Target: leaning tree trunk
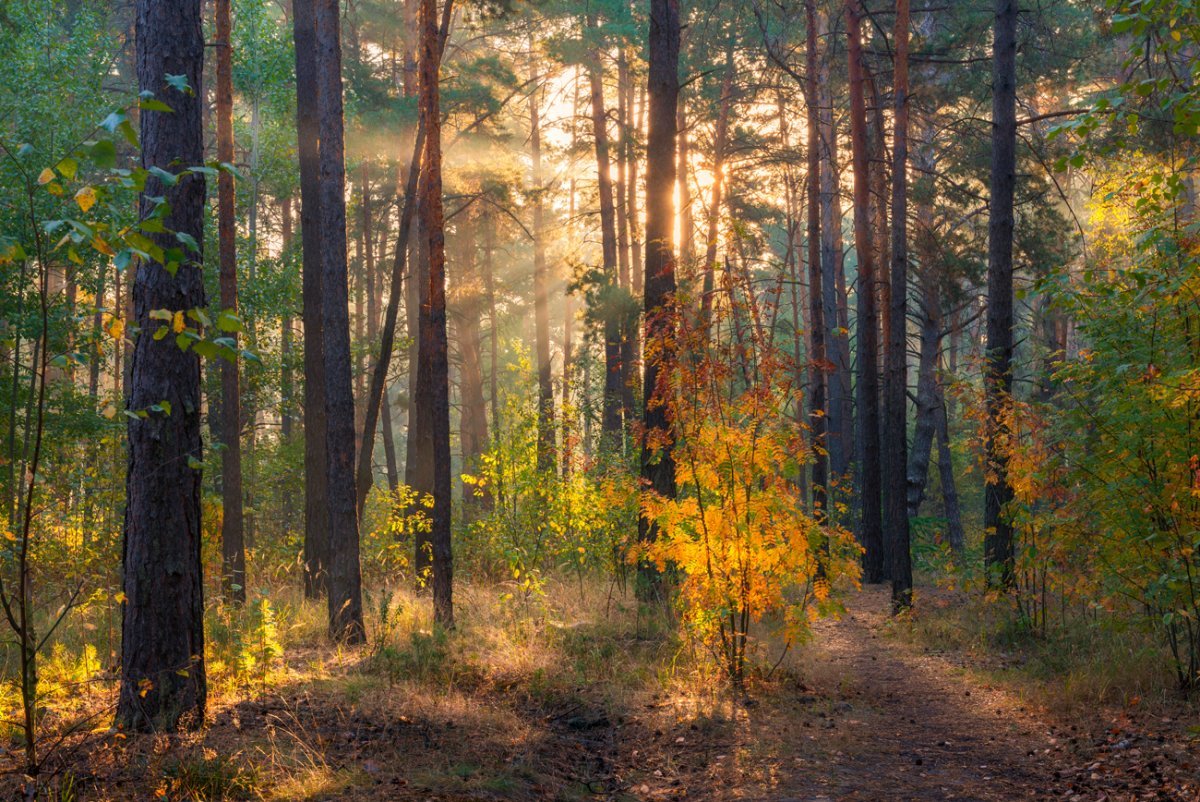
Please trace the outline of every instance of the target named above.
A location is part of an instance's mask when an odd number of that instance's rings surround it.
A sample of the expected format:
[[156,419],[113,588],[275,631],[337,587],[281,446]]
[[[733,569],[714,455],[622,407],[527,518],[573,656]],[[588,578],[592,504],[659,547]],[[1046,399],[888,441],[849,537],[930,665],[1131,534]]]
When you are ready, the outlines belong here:
[[301,204],[304,388],[303,418],[305,453],[304,463],[305,497],[304,542],[303,550],[305,594],[309,599],[327,594],[328,534],[328,509],[326,461],[325,375],[322,326],[320,171],[318,147],[319,129],[315,12],[314,0],[295,0],[294,5],[294,41],[296,57],[297,130]]
[[340,8],[339,0],[318,0],[316,11],[316,36],[318,75],[321,252],[323,353],[325,358],[325,391],[328,511],[328,603],[330,636],[339,641],[357,644],[365,639],[361,593],[358,520],[355,490],[355,409],[351,372],[345,195],[344,133],[341,65]]
[[[222,523],[221,529],[222,583],[227,599],[238,604],[245,602],[245,560],[241,452],[241,411],[238,361],[224,359],[221,364],[221,436],[223,447],[221,455]],[[217,156],[219,163],[234,164],[233,103],[230,0],[216,0],[216,79]],[[236,314],[238,310],[238,283],[236,253],[236,199],[233,175],[223,170],[218,176],[218,241],[220,302],[223,311]],[[225,335],[236,339],[236,331]]]
[[431,385],[431,428],[433,439],[433,518],[431,536],[434,610],[436,622],[445,627],[453,627],[451,525],[451,488],[448,349],[446,321],[445,242],[442,193],[439,82],[440,54],[436,0],[420,0],[419,25],[421,33],[419,72],[419,104],[422,123],[426,133],[423,165],[425,171],[421,209],[429,251],[429,286],[428,325],[421,333],[421,348],[427,351]]
[[[157,207],[156,198],[165,198],[170,208],[163,222],[167,232],[148,235],[163,249],[180,247],[176,234],[190,236],[197,246],[173,272],[149,260],[139,262],[133,286],[134,319],[141,334],[135,339],[130,374],[128,410],[145,414],[129,417],[123,557],[123,610],[121,678],[115,721],[123,728],[141,731],[172,731],[181,726],[203,726],[206,698],[201,550],[201,398],[200,359],[194,351],[180,351],[173,337],[152,337],[161,325],[150,314],[164,308],[177,315],[206,306],[202,255],[205,184],[203,174],[188,174],[169,187],[152,172],[142,193],[139,214],[147,219]],[[138,0],[136,46],[139,89],[171,106],[171,112],[143,110],[140,117],[143,168],[174,173],[203,161],[201,93],[204,52],[200,0],[180,0],[170,3]],[[190,88],[186,93],[164,83],[166,74],[185,76]]]
[[860,481],[857,496],[860,511],[859,540],[864,549],[863,564],[865,581],[871,583],[884,581],[885,567],[882,539],[878,356],[878,318],[876,306],[875,244],[872,240],[869,166],[862,59],[861,20],[863,14],[859,0],[847,0],[845,11],[848,34],[848,50],[850,85],[850,115],[854,195],[854,231],[857,256],[857,377],[856,388],[858,409],[856,438]]
[[[645,339],[648,354],[645,360],[643,430],[641,448],[641,477],[645,485],[662,497],[674,498],[676,489],[671,427],[667,406],[675,354],[673,297],[676,289],[675,258],[672,242],[675,214],[673,198],[676,179],[676,134],[680,24],[678,0],[651,0],[650,11],[648,92],[649,110],[646,161],[646,202]],[[639,566],[638,593],[644,600],[661,598],[661,580],[652,564],[643,560]],[[639,518],[639,542],[651,542],[657,537],[657,525],[643,514]]]
[[989,203],[987,345],[985,372],[987,427],[985,446],[989,468],[985,492],[984,541],[985,563],[1004,587],[1013,582],[1014,553],[1013,530],[1005,509],[1014,496],[1008,477],[1008,457],[1005,451],[1005,411],[1010,405],[1012,386],[1013,326],[1013,248],[1016,126],[1016,31],[1018,11],[1018,0],[996,0],[993,63],[993,88],[992,153]]

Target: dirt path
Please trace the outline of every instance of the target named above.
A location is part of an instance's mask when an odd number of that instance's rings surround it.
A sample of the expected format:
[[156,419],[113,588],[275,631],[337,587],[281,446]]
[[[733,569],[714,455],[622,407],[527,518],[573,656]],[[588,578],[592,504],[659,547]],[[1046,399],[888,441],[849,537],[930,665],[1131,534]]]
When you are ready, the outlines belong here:
[[708,794],[714,799],[749,799],[782,802],[833,802],[837,800],[996,800],[1057,799],[1072,802],[1115,802],[1119,800],[1200,800],[1200,771],[1192,748],[1173,719],[1107,710],[1082,711],[1071,723],[1031,709],[1019,696],[977,678],[962,654],[930,652],[887,632],[889,596],[877,587],[852,595],[843,618],[817,622],[814,642],[807,647],[806,670],[794,693],[758,713],[751,707],[741,741],[752,743],[777,766],[760,791],[740,790],[736,782]]
[[802,800],[1006,800],[1052,796],[1059,782],[1044,755],[1058,745],[1048,726],[1005,692],[979,684],[946,656],[927,653],[884,632],[888,599],[883,590],[869,589],[850,597],[848,614],[839,619],[818,622],[810,659],[814,695],[798,699],[811,710],[802,712],[806,731],[794,762],[797,770],[780,787],[791,798]]

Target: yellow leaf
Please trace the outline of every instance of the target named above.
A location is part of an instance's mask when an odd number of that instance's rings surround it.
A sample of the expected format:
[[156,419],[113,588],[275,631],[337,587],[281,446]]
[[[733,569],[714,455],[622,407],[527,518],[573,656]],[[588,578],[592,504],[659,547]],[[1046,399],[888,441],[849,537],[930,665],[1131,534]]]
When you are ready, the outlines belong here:
[[47,184],[54,180],[55,174],[51,168],[46,168],[38,175],[38,184],[43,185]]
[[110,320],[107,330],[110,336],[115,340],[120,340],[124,336],[126,325],[124,320],[120,318],[115,317]]
[[109,404],[103,409],[101,413],[105,418],[110,420],[114,418],[116,414],[116,408],[114,404]]
[[97,200],[97,194],[94,188],[90,186],[86,186],[77,191],[74,197],[81,210],[86,213],[94,206]]
[[175,333],[179,333],[183,332],[186,326],[183,311],[176,311],[174,314],[172,324],[172,329]]
[[109,257],[115,256],[115,252],[109,244],[105,240],[98,236],[95,236],[92,241],[92,247],[97,251]]

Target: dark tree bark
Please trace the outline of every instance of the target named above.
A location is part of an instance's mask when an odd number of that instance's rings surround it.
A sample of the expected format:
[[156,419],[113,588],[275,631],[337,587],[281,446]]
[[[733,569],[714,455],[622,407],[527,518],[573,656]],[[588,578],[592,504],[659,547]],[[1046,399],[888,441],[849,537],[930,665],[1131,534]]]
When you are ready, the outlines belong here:
[[328,566],[328,598],[330,637],[343,642],[356,643],[365,640],[361,594],[358,518],[355,491],[355,459],[354,398],[352,389],[347,259],[343,109],[341,65],[340,12],[339,0],[317,0],[316,25],[319,124],[320,204],[323,351],[325,360],[325,392],[329,553]]
[[940,300],[933,277],[929,275],[934,269],[933,262],[923,262],[919,284],[922,290],[921,300],[915,424],[912,446],[906,470],[906,504],[908,517],[918,516],[926,491],[932,446],[935,438],[935,414],[938,403],[936,370],[941,340],[941,323]]
[[[829,455],[830,493],[849,479],[853,440],[853,404],[850,376],[851,371],[842,240],[842,212],[839,184],[837,132],[834,123],[830,66],[836,50],[836,42],[830,38],[828,50],[818,62],[818,131],[820,143],[820,220],[823,316],[828,373],[826,380],[827,398],[826,445]],[[827,37],[830,22],[825,12],[819,9],[815,12],[817,37]],[[826,509],[831,514],[835,508],[830,504]]]
[[539,114],[540,93],[539,78],[535,73],[533,77],[534,89],[530,96],[530,109],[532,176],[533,190],[535,194],[532,215],[533,253],[534,269],[533,282],[535,317],[535,345],[538,375],[538,422],[537,463],[540,471],[551,472],[556,468],[555,446],[554,399],[550,345],[548,298],[548,272],[545,255],[541,144],[541,130]]
[[948,427],[947,413],[944,392],[939,383],[937,390],[938,396],[938,405],[935,412],[935,426],[937,433],[939,475],[942,487],[944,512],[947,523],[947,539],[955,554],[961,556],[965,548],[965,537],[953,466]]
[[441,131],[439,87],[440,48],[436,0],[421,0],[419,8],[419,26],[421,33],[419,69],[419,102],[422,125],[426,132],[424,155],[424,178],[421,210],[429,249],[429,304],[427,308],[428,326],[421,331],[421,349],[427,351],[431,383],[433,454],[433,518],[431,535],[434,609],[436,622],[445,627],[453,627],[451,525],[451,487],[448,348],[446,321],[445,242],[441,166]]
[[878,353],[878,318],[876,306],[875,244],[872,240],[870,183],[861,36],[861,21],[863,14],[859,0],[848,0],[845,7],[847,29],[850,87],[850,117],[854,188],[854,231],[857,256],[857,381],[855,387],[858,407],[856,440],[860,484],[857,495],[860,513],[859,524],[859,540],[864,549],[863,564],[865,581],[871,583],[883,582],[885,570],[882,533]]
[[[291,309],[285,309],[282,314],[281,325],[281,351],[280,384],[281,406],[280,416],[281,436],[284,441],[290,441],[293,434],[294,418],[292,403],[295,390],[295,377],[292,363],[293,353],[294,322]],[[293,201],[291,196],[283,199],[281,206],[281,253],[286,257],[291,253],[293,242]]]
[[[414,247],[415,265],[408,295],[408,326],[413,342],[410,355],[410,390],[405,482],[419,497],[411,512],[424,509],[419,502],[433,495],[432,391],[428,351],[420,347],[428,325],[429,279],[428,237],[423,219],[424,173],[422,169],[417,196],[418,223]],[[432,567],[432,547],[428,531],[418,531],[414,537],[414,573],[418,589],[428,589]]]
[[[123,612],[121,682],[115,720],[121,728],[140,731],[166,730],[203,725],[206,700],[201,549],[201,399],[200,360],[194,351],[180,351],[173,336],[157,340],[151,334],[164,323],[151,319],[151,310],[164,309],[181,312],[206,306],[201,251],[190,251],[173,275],[161,264],[139,261],[133,287],[134,319],[141,332],[134,345],[127,408],[149,413],[129,419],[123,558]],[[170,3],[137,0],[136,47],[139,91],[151,93],[171,107],[172,112],[143,111],[140,118],[143,167],[174,172],[203,162],[202,105],[203,38],[200,0],[180,0]],[[169,232],[149,235],[164,249],[180,247],[175,233],[186,234],[203,244],[204,176],[190,173],[170,187],[151,174],[141,196],[140,215],[145,218],[155,209],[154,197],[165,197],[171,208],[163,223]],[[186,76],[191,91],[182,92],[164,83],[166,74]]]
[[815,0],[806,0],[806,74],[805,91],[807,138],[806,175],[807,209],[806,233],[809,286],[809,313],[810,387],[809,399],[811,439],[814,446],[811,481],[813,512],[816,519],[822,522],[827,501],[828,466],[826,444],[827,398],[827,369],[821,259],[820,159],[818,89],[818,51],[815,8]]
[[985,386],[988,427],[985,446],[990,474],[985,486],[984,547],[986,565],[1004,587],[1012,584],[1014,561],[1013,531],[1005,509],[1014,496],[1008,478],[1008,458],[1003,446],[1004,411],[1009,404],[1012,388],[1013,322],[1013,252],[1016,122],[1016,33],[1018,10],[1017,0],[996,0],[993,61],[993,105],[988,242],[987,352],[985,370]]
[[[602,69],[598,55],[593,55],[587,66],[591,97],[591,110],[597,169],[603,262],[604,273],[609,283],[615,286],[617,282],[618,256],[613,188],[610,167],[610,151],[607,130],[607,116],[604,104]],[[604,321],[605,378],[602,408],[602,438],[608,451],[620,451],[623,441],[622,411],[623,375],[621,363],[621,321],[615,309],[603,309]],[[593,16],[588,23],[593,28],[598,27]]]
[[[227,599],[238,604],[245,602],[245,541],[241,455],[241,413],[239,365],[236,361],[223,360],[221,364],[221,439],[224,447],[221,453],[222,524],[221,528],[222,584]],[[233,103],[230,0],[215,0],[216,32],[216,93],[217,159],[223,163],[234,164]],[[236,200],[233,175],[223,170],[218,177],[219,288],[221,309],[236,314],[238,310],[238,283],[236,253]],[[236,331],[226,335],[236,339]]]
[[314,0],[296,0],[293,4],[294,39],[296,62],[298,157],[300,177],[301,214],[304,372],[305,513],[303,558],[305,571],[305,593],[308,598],[317,598],[327,593],[328,547],[328,502],[326,469],[325,362],[323,345],[320,188],[318,91]]
[[891,262],[888,324],[885,367],[885,390],[886,440],[883,444],[885,487],[884,531],[892,581],[893,609],[898,610],[910,607],[912,596],[912,574],[906,492],[907,404],[907,280],[908,246],[907,223],[908,111],[908,63],[910,12],[909,0],[896,0],[894,76],[894,111]]
[[[655,493],[673,499],[676,491],[672,426],[666,405],[675,354],[673,297],[676,289],[673,238],[675,214],[673,198],[676,180],[676,128],[679,85],[678,72],[680,21],[678,0],[651,0],[650,9],[648,96],[649,108],[646,165],[646,207],[645,336],[649,357],[645,360],[643,429],[640,460],[642,481]],[[639,566],[638,594],[644,599],[660,599],[662,594],[661,580],[653,565],[644,561]],[[639,541],[652,542],[657,536],[657,524],[644,516],[639,516]]]

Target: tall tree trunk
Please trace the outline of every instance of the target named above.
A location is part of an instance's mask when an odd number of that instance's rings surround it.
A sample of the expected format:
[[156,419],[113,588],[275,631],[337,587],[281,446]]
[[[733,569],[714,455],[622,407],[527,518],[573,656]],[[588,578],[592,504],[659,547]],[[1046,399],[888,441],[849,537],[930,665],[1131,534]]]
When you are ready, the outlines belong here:
[[854,188],[854,230],[857,255],[857,381],[855,387],[858,407],[856,437],[858,470],[861,477],[857,495],[860,510],[859,539],[864,549],[863,564],[865,582],[874,583],[884,581],[886,569],[882,533],[878,355],[878,319],[876,305],[875,244],[872,240],[869,165],[862,57],[861,30],[862,9],[859,0],[848,0],[845,7],[848,41],[850,92],[850,117]]
[[[223,360],[221,364],[221,427],[222,523],[221,527],[222,585],[227,599],[237,604],[245,602],[245,560],[241,450],[241,414],[239,365],[237,361]],[[217,160],[223,163],[234,164],[233,104],[230,0],[215,0],[216,32],[216,98]],[[236,199],[233,175],[223,170],[218,178],[219,291],[222,311],[238,314],[238,284],[236,250]],[[236,331],[226,335],[236,339]]]
[[989,468],[985,489],[984,548],[986,565],[1004,587],[1012,584],[1015,558],[1012,527],[1005,509],[1014,496],[1008,478],[1008,457],[1004,449],[1005,411],[1010,404],[1012,388],[1013,323],[1013,249],[1016,125],[1016,33],[1018,10],[1017,0],[996,0],[993,61],[993,105],[988,242],[988,280],[987,347],[985,386],[988,429],[985,446]]
[[821,258],[820,149],[820,122],[818,96],[818,51],[815,0],[806,0],[806,77],[805,88],[807,151],[806,199],[807,209],[806,231],[809,286],[809,353],[811,385],[809,396],[810,426],[813,449],[811,481],[814,517],[819,521],[824,520],[828,494],[827,429],[827,368]]
[[[203,726],[206,700],[201,549],[201,401],[200,360],[194,351],[180,352],[172,336],[159,340],[150,335],[162,325],[151,318],[151,311],[165,309],[180,313],[206,306],[201,251],[188,251],[185,262],[173,274],[160,264],[141,260],[134,279],[134,319],[140,331],[133,350],[127,409],[148,412],[129,419],[123,555],[123,609],[121,681],[115,721],[126,730],[171,731],[181,726]],[[200,0],[166,3],[138,0],[136,45],[138,88],[167,103],[172,112],[143,111],[140,117],[143,168],[178,172],[180,165],[198,165],[203,161],[202,100],[203,39]],[[189,173],[171,187],[151,173],[142,194],[139,213],[143,219],[154,213],[156,197],[166,197],[170,210],[163,222],[169,232],[150,235],[162,249],[178,247],[177,232],[203,244],[204,176]],[[185,93],[163,83],[166,73],[185,76],[191,89]]]
[[355,490],[355,459],[354,398],[352,390],[347,259],[343,109],[341,65],[340,11],[339,0],[318,0],[316,11],[316,33],[318,81],[320,191],[323,351],[325,359],[325,392],[329,549],[328,572],[329,635],[342,642],[356,643],[365,640],[361,594],[358,517]]
[[298,158],[300,177],[301,207],[304,374],[305,517],[303,557],[305,573],[305,593],[308,598],[317,598],[328,593],[328,501],[326,468],[325,361],[323,348],[320,183],[318,90],[316,51],[315,0],[295,0],[293,17],[296,64]]
[[[627,173],[630,130],[629,120],[633,110],[627,107],[627,87],[629,80],[627,55],[623,46],[618,52],[617,167],[617,178],[614,188],[614,204],[616,217],[618,267],[618,285],[635,300],[631,268],[630,223],[627,201]],[[638,320],[623,314],[620,323],[621,396],[623,417],[628,430],[632,426],[636,416],[634,391],[636,380],[636,350]]]
[[906,493],[907,403],[907,276],[908,248],[907,225],[908,109],[908,66],[910,11],[909,0],[896,0],[894,79],[894,132],[893,139],[892,236],[888,326],[885,366],[885,390],[886,440],[883,444],[885,487],[884,527],[891,567],[893,608],[898,610],[910,607],[912,598],[912,575]]
[[947,412],[944,394],[939,382],[938,390],[938,404],[935,414],[935,427],[937,432],[939,473],[943,496],[944,511],[947,523],[947,539],[954,553],[961,556],[965,548],[965,537],[953,466],[948,427]]
[[723,194],[725,175],[725,153],[727,146],[729,124],[733,102],[733,82],[735,70],[733,59],[733,40],[727,43],[725,54],[725,69],[713,139],[712,170],[713,177],[711,202],[708,221],[701,305],[701,324],[703,335],[707,340],[712,311],[718,245],[719,225],[724,198]]
[[421,349],[427,350],[431,383],[433,454],[433,518],[431,535],[434,609],[436,622],[445,627],[453,627],[451,525],[451,488],[448,349],[446,321],[445,242],[443,215],[439,86],[440,48],[436,0],[421,0],[419,8],[419,26],[421,33],[419,71],[419,107],[425,138],[422,216],[429,249],[429,287],[428,324],[421,332]]
[[[841,231],[842,213],[839,185],[837,134],[834,124],[830,66],[836,50],[835,42],[829,39],[829,48],[817,65],[820,153],[820,190],[818,195],[821,209],[820,233],[821,237],[822,293],[826,354],[828,363],[827,392],[826,448],[829,454],[831,493],[849,478],[853,438],[853,417],[850,376],[851,366],[846,318],[847,314]],[[816,10],[817,37],[827,38],[830,23],[825,11]],[[826,513],[832,513],[835,508],[830,504]]]
[[[426,233],[423,206],[425,172],[422,168],[416,210],[419,217],[415,245],[416,265],[408,296],[409,313],[408,322],[410,335],[413,339],[410,357],[410,390],[405,482],[419,497],[410,512],[425,509],[420,503],[433,495],[432,389],[428,351],[421,348],[421,341],[428,323],[429,279],[428,237]],[[432,547],[429,532],[419,530],[414,537],[414,572],[418,589],[427,588],[430,584],[432,565]]]
[[[603,268],[607,281],[615,287],[617,283],[618,260],[615,215],[606,114],[603,91],[602,68],[598,54],[594,54],[587,65],[591,96],[591,111],[597,168],[603,262]],[[623,439],[622,415],[623,373],[621,363],[621,322],[619,313],[610,302],[604,312],[605,379],[602,413],[602,437],[609,452],[618,452],[622,449]],[[594,29],[598,27],[594,17],[589,17],[589,25]]]
[[695,226],[689,176],[690,150],[687,123],[686,103],[680,100],[676,123],[678,132],[677,143],[677,184],[679,200],[680,239],[679,246],[679,262],[685,271],[685,280],[691,278],[693,269],[692,262],[695,257],[693,246],[695,234]]
[[[294,368],[292,362],[293,354],[294,321],[291,308],[284,308],[281,315],[280,414],[281,437],[286,442],[291,440],[294,425],[293,402],[295,383]],[[281,256],[283,260],[288,260],[292,251],[294,231],[293,226],[293,198],[289,196],[284,198],[281,207]]]
[[[680,21],[678,0],[651,0],[650,10],[648,95],[649,109],[646,167],[647,185],[646,201],[645,340],[652,357],[645,360],[643,429],[640,460],[642,481],[659,496],[674,498],[676,490],[672,424],[668,416],[667,403],[675,353],[672,301],[676,289],[673,238],[675,214],[673,199],[676,180],[676,128],[679,85],[678,72]],[[644,561],[639,566],[638,593],[645,599],[661,599],[661,580],[652,564]],[[657,525],[644,515],[639,517],[639,542],[652,542],[657,536]]]
[[937,365],[941,336],[940,300],[935,281],[931,275],[935,263],[931,260],[922,262],[919,283],[921,290],[919,348],[914,436],[906,470],[906,501],[907,515],[914,518],[918,515],[926,491],[932,446],[935,438],[935,419],[937,404]]
[[[626,195],[624,204],[629,228],[632,276],[632,291],[635,298],[642,297],[644,290],[644,266],[638,208],[638,161],[636,144],[639,132],[642,126],[640,115],[644,114],[645,100],[643,96],[636,116],[634,110],[635,93],[633,80],[626,80],[625,85],[627,97],[626,102],[629,118],[625,131],[624,157],[627,167]],[[633,337],[637,337],[637,327],[633,328]],[[635,357],[640,351],[635,342]]]
[[531,152],[532,160],[532,182],[535,195],[532,214],[534,255],[534,268],[533,283],[535,316],[535,345],[538,375],[538,419],[537,464],[540,471],[553,472],[556,465],[555,448],[554,399],[550,345],[548,298],[549,279],[545,256],[541,130],[539,113],[540,95],[540,77],[535,74],[532,79],[534,89],[530,95]]

